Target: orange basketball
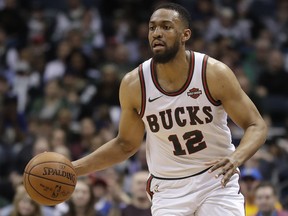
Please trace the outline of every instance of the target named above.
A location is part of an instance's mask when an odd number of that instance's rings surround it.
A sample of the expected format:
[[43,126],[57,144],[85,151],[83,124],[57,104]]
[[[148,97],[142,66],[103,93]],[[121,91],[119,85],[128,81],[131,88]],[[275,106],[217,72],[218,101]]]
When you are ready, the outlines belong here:
[[70,198],[74,190],[77,181],[77,177],[73,166],[71,162],[64,156],[58,153],[52,152],[44,152],[33,157],[26,166],[23,176],[23,181],[25,188],[27,192],[33,200],[40,204],[50,206],[58,204]]

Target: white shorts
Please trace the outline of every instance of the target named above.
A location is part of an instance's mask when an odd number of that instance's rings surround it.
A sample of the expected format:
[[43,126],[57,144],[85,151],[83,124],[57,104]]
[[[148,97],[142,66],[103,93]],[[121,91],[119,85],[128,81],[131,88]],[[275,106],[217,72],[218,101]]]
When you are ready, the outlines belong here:
[[225,188],[222,188],[221,183],[222,175],[217,179],[214,177],[216,173],[209,173],[207,172],[194,176],[182,179],[173,180],[169,179],[160,179],[151,175],[147,182],[147,193],[152,202],[151,212],[153,216],[245,216],[244,203],[244,198],[240,191],[240,187],[238,182],[239,178],[238,174],[233,175]]

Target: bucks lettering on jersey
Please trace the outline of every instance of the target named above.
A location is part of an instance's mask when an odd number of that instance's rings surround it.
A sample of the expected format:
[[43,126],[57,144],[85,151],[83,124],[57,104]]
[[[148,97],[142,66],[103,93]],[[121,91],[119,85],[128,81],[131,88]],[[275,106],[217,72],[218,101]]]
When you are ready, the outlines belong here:
[[179,178],[195,174],[207,168],[204,163],[230,154],[236,149],[231,142],[231,134],[227,124],[227,115],[219,101],[215,101],[211,96],[208,89],[206,79],[206,66],[208,57],[202,53],[190,52],[190,64],[189,75],[186,82],[181,89],[176,92],[167,92],[161,88],[158,82],[153,60],[149,59],[139,66],[139,73],[142,91],[142,105],[140,114],[145,124],[147,134],[146,138],[147,148],[146,153],[149,170],[154,176],[165,178]]

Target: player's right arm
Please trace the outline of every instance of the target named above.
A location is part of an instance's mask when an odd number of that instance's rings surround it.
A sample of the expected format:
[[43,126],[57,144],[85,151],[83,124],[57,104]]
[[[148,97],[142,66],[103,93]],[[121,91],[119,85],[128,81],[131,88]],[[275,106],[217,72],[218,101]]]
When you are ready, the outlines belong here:
[[127,159],[131,156],[136,153],[142,142],[145,130],[143,122],[138,113],[141,102],[141,88],[137,68],[124,77],[121,83],[119,97],[120,97],[121,111],[121,116],[119,126],[119,130],[118,134],[115,138],[108,142],[104,144],[93,152],[86,156],[78,160],[72,162],[78,176],[87,174],[95,171],[104,169]]

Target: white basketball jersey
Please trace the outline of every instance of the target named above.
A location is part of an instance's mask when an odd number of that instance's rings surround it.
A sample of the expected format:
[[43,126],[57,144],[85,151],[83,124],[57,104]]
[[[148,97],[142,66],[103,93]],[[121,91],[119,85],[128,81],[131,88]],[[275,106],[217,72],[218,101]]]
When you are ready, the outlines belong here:
[[208,168],[204,163],[213,160],[229,155],[236,149],[231,142],[231,134],[227,124],[227,115],[223,108],[220,101],[215,101],[211,96],[207,87],[206,74],[207,56],[203,54],[195,52],[190,52],[190,64],[189,75],[186,82],[181,89],[176,92],[167,92],[161,88],[158,82],[154,63],[152,59],[147,60],[143,64],[139,66],[139,73],[142,91],[142,105],[140,114],[145,124],[147,134],[146,138],[147,148],[146,152],[148,165],[150,173],[157,177],[164,178],[180,178],[196,174]]

